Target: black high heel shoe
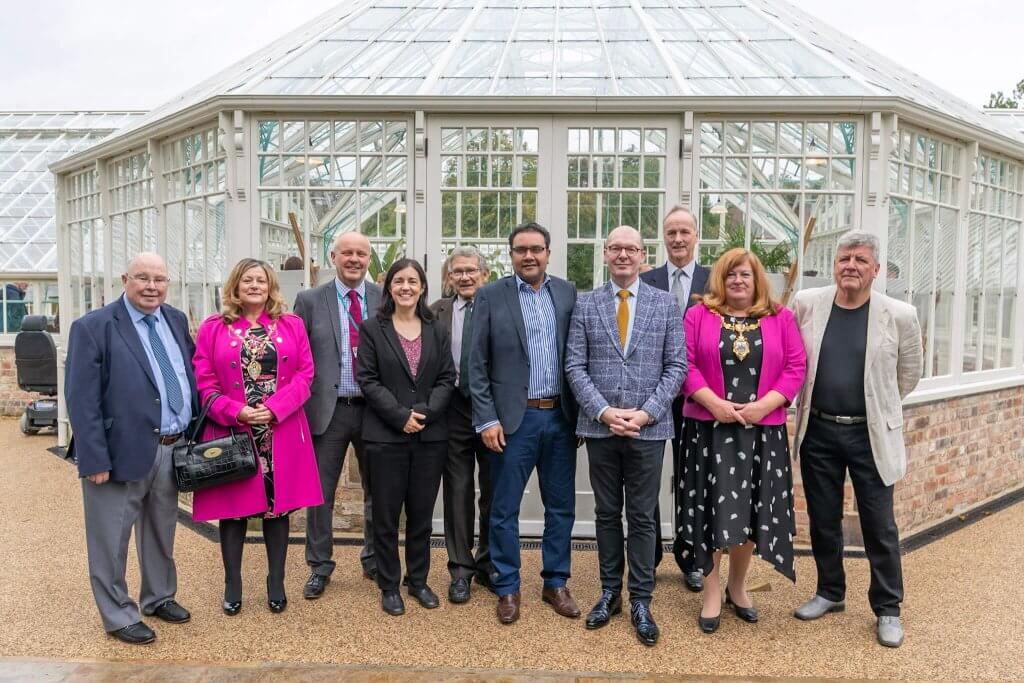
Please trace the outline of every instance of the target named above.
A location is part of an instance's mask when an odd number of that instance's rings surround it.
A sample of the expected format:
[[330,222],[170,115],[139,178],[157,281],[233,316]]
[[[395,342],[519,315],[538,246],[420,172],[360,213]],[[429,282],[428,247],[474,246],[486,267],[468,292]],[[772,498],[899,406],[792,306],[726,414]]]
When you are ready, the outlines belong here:
[[224,613],[229,616],[235,616],[240,612],[242,604],[241,601],[237,601],[233,602],[225,600],[222,605]]
[[711,634],[718,630],[721,619],[720,615],[714,617],[708,618],[698,615],[698,624],[702,632],[706,634]]
[[758,622],[758,613],[756,609],[752,607],[747,608],[738,606],[733,600],[732,602],[728,587],[725,592],[725,603],[731,606],[738,617],[745,622],[753,624]]
[[[268,602],[267,602],[269,610],[273,613],[281,613],[286,609],[288,601],[286,597],[276,600],[269,597],[271,593],[270,582],[270,578],[268,577],[267,582],[268,598]],[[281,592],[283,595],[283,585]]]

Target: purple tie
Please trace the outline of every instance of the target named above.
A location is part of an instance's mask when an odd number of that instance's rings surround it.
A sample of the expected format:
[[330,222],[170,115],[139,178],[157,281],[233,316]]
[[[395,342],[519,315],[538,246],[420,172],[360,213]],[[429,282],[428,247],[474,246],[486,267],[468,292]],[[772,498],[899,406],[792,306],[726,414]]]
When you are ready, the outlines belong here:
[[353,290],[348,291],[348,297],[350,301],[349,308],[349,331],[350,347],[352,351],[352,367],[353,375],[355,378],[356,370],[355,353],[359,343],[359,326],[362,321],[362,308],[359,299],[358,291]]

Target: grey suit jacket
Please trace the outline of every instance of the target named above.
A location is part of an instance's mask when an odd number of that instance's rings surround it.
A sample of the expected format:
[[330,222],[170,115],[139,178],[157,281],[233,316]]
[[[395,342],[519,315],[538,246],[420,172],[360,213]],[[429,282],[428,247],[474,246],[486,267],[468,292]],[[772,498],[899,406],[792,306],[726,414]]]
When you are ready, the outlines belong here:
[[[910,305],[873,290],[870,301],[864,383],[868,430],[874,460],[881,479],[889,487],[906,474],[906,455],[904,442],[902,400],[917,386],[922,374],[922,336],[916,310]],[[821,344],[835,298],[836,286],[799,291],[793,302],[793,310],[807,353],[807,377],[796,403],[796,433],[793,452],[799,456],[801,442],[806,433]]]
[[[478,290],[474,300],[469,368],[469,384],[473,407],[473,422],[476,427],[495,420],[500,422],[506,435],[513,433],[519,428],[527,407],[530,367],[525,324],[517,290],[515,276],[507,276]],[[564,367],[566,337],[576,297],[575,285],[552,275],[550,287],[556,316],[558,368]],[[570,425],[576,422],[576,404],[563,372],[560,393],[562,411]]]
[[[297,295],[293,311],[303,319],[309,340],[315,368],[310,397],[304,406],[312,435],[321,435],[328,429],[337,401],[341,362],[341,344],[347,341],[347,330],[341,330],[340,313],[335,278],[331,278],[328,282],[315,288],[302,291]],[[366,282],[367,317],[375,316],[381,301],[381,290],[377,285]]]
[[628,349],[623,350],[618,333],[616,288],[610,283],[579,297],[570,326],[566,351],[566,376],[580,407],[576,434],[589,438],[603,438],[612,436],[608,427],[597,419],[604,408],[641,408],[655,420],[641,429],[639,438],[643,440],[662,440],[674,438],[674,429],[670,409],[686,376],[685,337],[682,314],[674,296],[640,281],[633,326]]

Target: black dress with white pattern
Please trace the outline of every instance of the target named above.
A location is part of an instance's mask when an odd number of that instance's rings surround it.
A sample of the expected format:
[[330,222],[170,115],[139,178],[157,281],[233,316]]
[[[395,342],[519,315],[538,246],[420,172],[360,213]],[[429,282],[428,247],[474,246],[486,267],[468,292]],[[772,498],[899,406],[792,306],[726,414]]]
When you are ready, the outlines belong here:
[[[755,552],[786,577],[795,582],[793,543],[795,529],[792,499],[792,480],[786,425],[744,425],[686,418],[683,430],[683,466],[677,511],[678,534],[684,560],[692,558],[694,566],[708,575],[713,567],[715,551],[751,540],[755,542]],[[737,333],[722,328],[720,350],[725,383],[725,399],[737,403],[747,403],[756,400],[763,353],[760,329],[744,333],[750,344],[750,353],[741,362],[733,355],[732,345]],[[731,323],[748,319],[728,317]]]

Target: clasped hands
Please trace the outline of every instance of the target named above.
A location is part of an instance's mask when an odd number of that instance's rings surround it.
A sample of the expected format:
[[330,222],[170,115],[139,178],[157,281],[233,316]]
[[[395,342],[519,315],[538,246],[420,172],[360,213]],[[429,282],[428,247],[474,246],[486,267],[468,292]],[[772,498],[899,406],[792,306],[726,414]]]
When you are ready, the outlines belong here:
[[759,423],[774,409],[761,400],[743,404],[731,402],[723,399],[718,399],[706,407],[718,422],[727,423],[739,423],[745,426],[754,425]]
[[404,433],[411,434],[422,431],[425,427],[426,416],[425,415],[414,410],[412,410],[403,429]]
[[638,437],[642,428],[651,422],[651,416],[642,409],[626,409],[609,407],[603,411],[600,417],[600,421],[607,425],[612,433],[617,436],[632,438]]
[[242,423],[251,425],[268,424],[273,421],[274,417],[272,412],[263,403],[259,403],[255,406],[246,406],[241,409],[237,416],[237,420]]

